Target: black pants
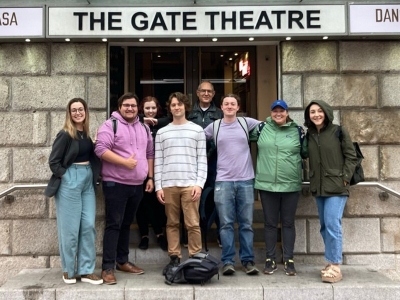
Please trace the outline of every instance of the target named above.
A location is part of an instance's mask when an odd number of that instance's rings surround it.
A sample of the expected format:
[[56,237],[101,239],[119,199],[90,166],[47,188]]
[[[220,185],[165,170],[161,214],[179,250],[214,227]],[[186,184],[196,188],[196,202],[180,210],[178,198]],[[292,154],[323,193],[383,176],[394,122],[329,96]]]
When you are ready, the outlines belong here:
[[157,200],[155,191],[150,193],[146,192],[143,193],[143,198],[139,205],[136,215],[137,222],[139,229],[141,237],[149,235],[149,224],[151,224],[153,228],[154,234],[158,235],[163,233],[163,229],[166,225],[165,205],[163,205]]
[[106,224],[103,241],[103,257],[102,270],[114,269],[116,263],[123,264],[128,261],[129,251],[129,245],[130,227],[134,219],[138,207],[143,195],[143,189],[142,185],[126,185],[114,182],[105,181],[103,184],[103,191],[105,198]]
[[295,223],[295,215],[300,195],[300,192],[270,192],[259,190],[261,198],[264,216],[264,237],[266,249],[266,257],[276,260],[276,255],[277,231],[278,233],[277,227],[280,219],[282,228],[283,242],[283,256],[284,260],[293,259],[294,244],[296,236]]

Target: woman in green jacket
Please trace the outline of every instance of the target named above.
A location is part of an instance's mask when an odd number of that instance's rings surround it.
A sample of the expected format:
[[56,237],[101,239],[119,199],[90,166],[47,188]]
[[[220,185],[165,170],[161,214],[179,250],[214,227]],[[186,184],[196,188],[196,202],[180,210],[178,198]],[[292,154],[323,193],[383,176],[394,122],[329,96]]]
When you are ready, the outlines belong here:
[[260,126],[253,130],[251,136],[252,141],[257,140],[258,151],[255,182],[255,188],[259,190],[264,216],[264,236],[266,248],[266,259],[264,271],[265,274],[272,274],[277,269],[276,258],[277,227],[280,219],[282,225],[284,269],[286,275],[296,275],[293,258],[293,253],[296,234],[295,227],[295,215],[300,194],[302,179],[302,171],[300,151],[301,151],[301,141],[304,135],[304,131],[289,117],[288,107],[285,101],[281,100],[276,100],[271,107],[271,116],[267,118],[260,132]]
[[334,118],[332,108],[325,102],[321,100],[313,100],[307,107],[305,111],[305,121],[304,125],[308,128],[307,137],[303,146],[304,152],[308,152],[309,162],[310,189],[312,194],[316,199],[321,227],[320,230],[325,246],[325,258],[328,264],[321,272],[322,281],[332,283],[339,281],[343,278],[340,269],[340,264],[342,261],[342,228],[341,221],[345,205],[349,195],[349,183],[355,168],[357,161],[356,154],[350,137],[346,129],[338,125],[332,124]]

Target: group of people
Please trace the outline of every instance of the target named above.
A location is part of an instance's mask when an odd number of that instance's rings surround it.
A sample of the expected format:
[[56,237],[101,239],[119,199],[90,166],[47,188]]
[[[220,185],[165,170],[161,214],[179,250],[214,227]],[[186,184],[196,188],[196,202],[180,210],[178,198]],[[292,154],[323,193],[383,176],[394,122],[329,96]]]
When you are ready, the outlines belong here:
[[[265,274],[272,274],[277,270],[276,253],[278,222],[282,224],[284,272],[288,275],[296,275],[293,256],[295,240],[295,214],[302,184],[302,158],[309,158],[310,187],[312,195],[316,198],[327,264],[321,271],[322,282],[333,282],[341,281],[342,244],[341,221],[345,204],[349,194],[349,183],[356,164],[356,156],[349,133],[343,127],[341,139],[337,135],[337,125],[333,124],[333,109],[323,101],[311,101],[304,113],[307,135],[289,116],[289,108],[284,100],[276,100],[271,107],[271,115],[264,123],[252,118],[236,116],[241,105],[239,95],[227,94],[221,98],[221,110],[212,102],[215,92],[212,83],[205,81],[199,85],[197,93],[199,100],[191,110],[191,102],[186,95],[179,92],[171,93],[166,104],[168,116],[162,118],[160,103],[153,97],[145,97],[140,104],[136,94],[126,93],[118,99],[118,110],[99,128],[95,144],[89,134],[89,114],[87,104],[83,99],[75,98],[68,102],[64,126],[55,139],[49,161],[52,175],[45,193],[48,197],[55,196],[60,253],[64,282],[68,284],[76,283],[76,276],[81,276],[81,281],[96,284],[116,284],[115,270],[132,274],[143,274],[144,270],[128,260],[130,227],[136,213],[141,237],[139,248],[148,249],[148,225],[151,223],[159,245],[163,250],[167,249],[170,261],[164,268],[163,273],[180,263],[181,256],[180,235],[181,211],[188,236],[188,251],[190,257],[202,250],[199,209],[202,190],[207,186],[214,187],[214,199],[218,217],[216,221],[222,248],[221,258],[223,275],[235,274],[235,222],[238,223],[240,263],[245,273],[251,275],[259,273],[254,261],[253,234],[254,187],[259,191],[264,214],[264,232],[266,249]],[[106,226],[104,230],[102,272],[100,277],[94,274],[96,254],[95,247],[95,187],[100,171],[100,164],[105,207]],[[249,144],[251,140],[257,142],[258,151],[255,176]],[[164,224],[166,228],[166,239],[163,233]]]

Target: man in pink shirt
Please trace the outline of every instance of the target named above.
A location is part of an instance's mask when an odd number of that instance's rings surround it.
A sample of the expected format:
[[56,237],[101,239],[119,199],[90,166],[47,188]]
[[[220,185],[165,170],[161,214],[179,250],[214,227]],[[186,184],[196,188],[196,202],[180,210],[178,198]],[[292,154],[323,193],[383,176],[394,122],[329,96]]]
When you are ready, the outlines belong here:
[[96,155],[102,159],[102,169],[103,191],[105,197],[106,225],[104,233],[103,246],[102,278],[105,284],[116,284],[116,279],[114,275],[114,269],[131,274],[143,274],[144,270],[128,261],[129,251],[129,240],[130,228],[143,194],[143,182],[147,177],[146,192],[151,192],[154,187],[153,177],[154,165],[154,150],[152,138],[148,127],[139,121],[138,112],[138,97],[132,93],[126,93],[118,99],[118,111],[113,112],[111,118],[102,124],[98,131],[95,151]]

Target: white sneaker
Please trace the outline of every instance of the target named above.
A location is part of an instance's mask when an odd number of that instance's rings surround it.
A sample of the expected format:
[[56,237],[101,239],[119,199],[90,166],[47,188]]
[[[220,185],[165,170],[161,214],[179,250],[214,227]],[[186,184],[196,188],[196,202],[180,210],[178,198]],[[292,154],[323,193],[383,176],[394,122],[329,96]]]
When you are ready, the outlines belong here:
[[70,278],[69,279],[68,274],[69,273],[65,272],[63,274],[62,280],[63,278],[64,283],[69,284],[75,284],[76,282],[76,278],[74,277]]

